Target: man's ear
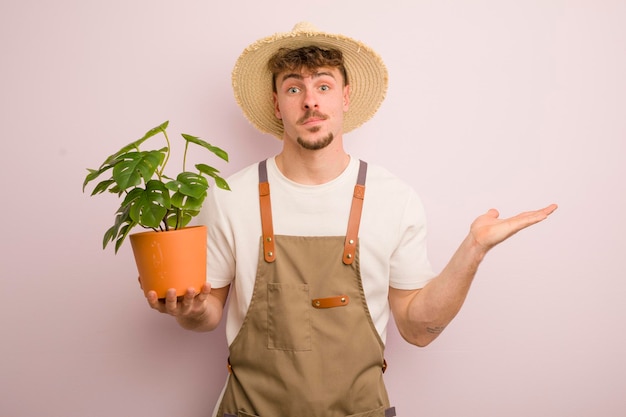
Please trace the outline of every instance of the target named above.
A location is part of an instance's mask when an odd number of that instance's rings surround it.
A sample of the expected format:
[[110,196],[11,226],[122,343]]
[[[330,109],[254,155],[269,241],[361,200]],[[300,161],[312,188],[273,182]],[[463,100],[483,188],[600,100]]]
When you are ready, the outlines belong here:
[[350,85],[346,85],[344,88],[343,95],[343,111],[346,112],[348,111],[350,102]]
[[277,93],[274,92],[273,95],[273,99],[275,116],[280,120],[282,118],[278,102]]

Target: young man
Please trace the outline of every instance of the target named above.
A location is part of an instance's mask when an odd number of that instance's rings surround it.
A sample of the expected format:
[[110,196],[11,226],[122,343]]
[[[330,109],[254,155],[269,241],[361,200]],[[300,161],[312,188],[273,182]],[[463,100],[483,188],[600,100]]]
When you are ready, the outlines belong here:
[[460,310],[480,262],[491,248],[517,232],[546,218],[556,209],[555,205],[502,220],[494,209],[475,219],[467,236],[440,275],[433,272],[426,256],[426,228],[423,209],[414,190],[382,168],[359,161],[344,151],[343,134],[361,125],[376,112],[385,95],[388,74],[378,55],[362,43],[343,36],[322,33],[302,23],[291,32],[262,39],[245,50],[233,70],[235,97],[249,120],[261,130],[284,140],[280,154],[240,171],[229,179],[232,192],[213,189],[208,202],[208,283],[198,295],[190,289],[180,302],[171,291],[163,304],[151,292],[147,300],[154,309],[173,315],[184,328],[200,331],[212,331],[221,320],[226,298],[230,294],[227,328],[230,374],[215,415],[221,416],[266,416],[383,417],[396,415],[383,384],[385,331],[391,311],[402,336],[410,343],[424,347],[437,337]]

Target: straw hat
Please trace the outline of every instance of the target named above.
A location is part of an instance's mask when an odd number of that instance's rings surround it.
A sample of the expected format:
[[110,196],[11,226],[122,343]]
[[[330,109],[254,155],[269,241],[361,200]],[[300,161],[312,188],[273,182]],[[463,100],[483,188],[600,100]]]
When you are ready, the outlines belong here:
[[358,41],[342,35],[320,32],[309,23],[297,23],[291,32],[275,34],[257,41],[245,49],[236,62],[232,75],[232,81],[235,98],[247,118],[256,128],[265,133],[269,133],[282,140],[283,124],[275,115],[272,94],[272,75],[267,66],[268,60],[282,47],[292,48],[314,45],[324,48],[334,48],[342,51],[346,70],[351,88],[350,107],[344,116],[343,132],[348,132],[360,126],[374,115],[385,97],[388,81],[387,70],[380,56],[370,48]]

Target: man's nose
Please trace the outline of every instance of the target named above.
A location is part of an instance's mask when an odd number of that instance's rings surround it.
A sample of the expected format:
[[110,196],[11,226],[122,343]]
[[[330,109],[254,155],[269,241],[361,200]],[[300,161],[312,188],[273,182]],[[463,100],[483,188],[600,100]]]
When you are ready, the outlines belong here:
[[313,109],[318,107],[317,98],[316,98],[314,93],[310,92],[307,92],[304,98],[304,108],[307,109]]

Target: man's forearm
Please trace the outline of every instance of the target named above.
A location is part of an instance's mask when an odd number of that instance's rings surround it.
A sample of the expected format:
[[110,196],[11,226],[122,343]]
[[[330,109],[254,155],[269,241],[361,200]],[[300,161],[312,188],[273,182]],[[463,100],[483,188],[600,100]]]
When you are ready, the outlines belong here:
[[484,248],[477,244],[471,234],[466,237],[442,272],[418,292],[411,295],[405,300],[406,306],[404,319],[399,320],[399,329],[406,341],[419,346],[425,346],[434,340],[446,327],[458,313],[465,300],[479,265],[487,252]]
[[558,208],[554,203],[541,209],[522,213],[507,219],[499,219],[499,212],[492,208],[472,222],[469,234],[459,247],[444,270],[421,290],[406,291],[390,289],[389,299],[399,331],[408,342],[420,346],[425,346],[435,339],[458,313],[465,300],[474,277],[480,264],[489,250],[521,230],[544,220]]

